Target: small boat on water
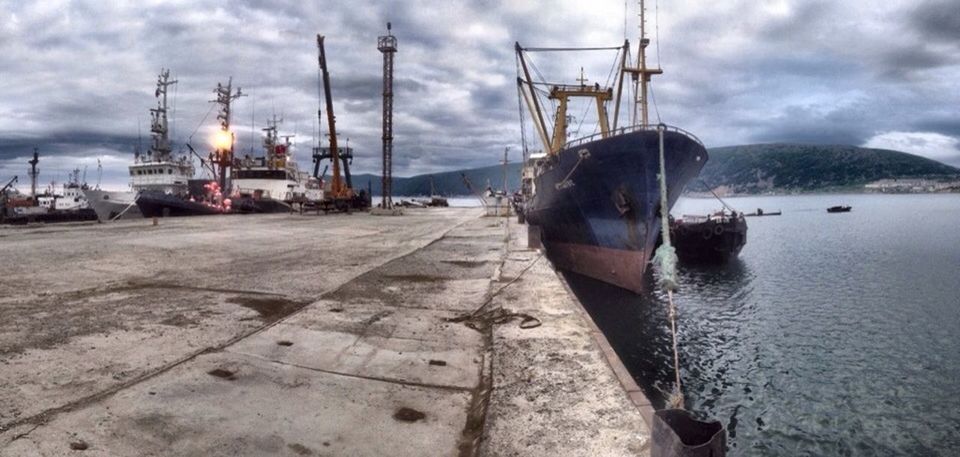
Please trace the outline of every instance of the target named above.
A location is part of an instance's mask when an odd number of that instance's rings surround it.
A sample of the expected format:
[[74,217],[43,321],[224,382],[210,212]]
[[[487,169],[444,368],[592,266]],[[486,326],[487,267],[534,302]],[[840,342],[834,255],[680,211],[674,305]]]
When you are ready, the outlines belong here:
[[676,248],[679,259],[686,263],[723,263],[737,256],[746,243],[747,224],[743,213],[721,211],[707,216],[697,215],[686,215],[670,221],[670,234]]
[[850,212],[852,208],[853,207],[849,206],[837,205],[839,206],[834,206],[827,208],[827,212],[830,213]]
[[748,217],[771,216],[778,216],[782,214],[781,210],[773,211],[765,211],[759,207],[754,213],[747,213],[742,216]]

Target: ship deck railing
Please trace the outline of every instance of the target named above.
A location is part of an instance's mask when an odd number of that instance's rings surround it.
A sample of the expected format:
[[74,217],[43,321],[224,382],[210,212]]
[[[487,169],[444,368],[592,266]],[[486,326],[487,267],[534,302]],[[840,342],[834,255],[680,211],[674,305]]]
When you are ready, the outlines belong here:
[[[649,124],[647,125],[637,125],[622,127],[608,132],[607,137],[611,136],[635,132],[636,131],[657,131],[659,125],[655,124]],[[604,137],[602,132],[577,139],[569,142],[564,145],[564,149],[567,149],[600,139]],[[663,124],[665,131],[670,131],[675,132],[690,138],[701,146],[705,146],[694,134],[678,127]]]

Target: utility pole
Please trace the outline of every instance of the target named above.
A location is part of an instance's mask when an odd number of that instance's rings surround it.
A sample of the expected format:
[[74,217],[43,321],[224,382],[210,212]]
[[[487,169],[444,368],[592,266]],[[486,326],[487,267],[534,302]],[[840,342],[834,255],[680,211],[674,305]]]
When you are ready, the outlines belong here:
[[382,196],[381,209],[392,209],[392,143],[393,137],[392,133],[393,91],[393,77],[394,55],[397,51],[397,41],[391,31],[391,24],[387,22],[387,35],[378,37],[378,49],[383,55],[383,107],[382,134],[383,150]]
[[38,158],[38,149],[34,147],[33,158],[27,162],[31,167],[29,171],[29,174],[31,178],[31,196],[36,203],[36,188],[38,179],[39,171],[36,167],[39,161]]

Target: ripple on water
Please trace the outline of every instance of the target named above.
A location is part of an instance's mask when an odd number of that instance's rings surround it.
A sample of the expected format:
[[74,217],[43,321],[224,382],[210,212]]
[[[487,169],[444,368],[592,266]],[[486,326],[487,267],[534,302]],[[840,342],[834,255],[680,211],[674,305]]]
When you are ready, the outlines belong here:
[[[960,232],[957,228],[960,195],[844,196],[730,198],[732,206],[782,208],[784,216],[749,219],[748,243],[739,259],[724,267],[681,267],[682,290],[677,294],[682,370],[688,408],[726,423],[732,455],[960,456],[960,293]],[[653,402],[662,406],[661,390],[669,391],[673,380],[671,342],[664,298],[660,293],[637,296],[577,275],[567,275],[570,285]],[[712,200],[681,200],[677,213],[691,214],[716,209]],[[841,201],[855,208],[850,214],[828,214],[822,209]]]

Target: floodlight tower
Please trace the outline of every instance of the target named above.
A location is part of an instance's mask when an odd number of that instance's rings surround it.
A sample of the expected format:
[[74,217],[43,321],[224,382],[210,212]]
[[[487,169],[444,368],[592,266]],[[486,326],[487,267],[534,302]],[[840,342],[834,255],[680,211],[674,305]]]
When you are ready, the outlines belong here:
[[383,108],[382,131],[383,153],[382,194],[381,209],[392,209],[392,142],[393,138],[392,131],[393,91],[393,77],[394,55],[397,51],[397,41],[391,31],[391,24],[387,22],[387,35],[378,37],[378,50],[383,53]]

